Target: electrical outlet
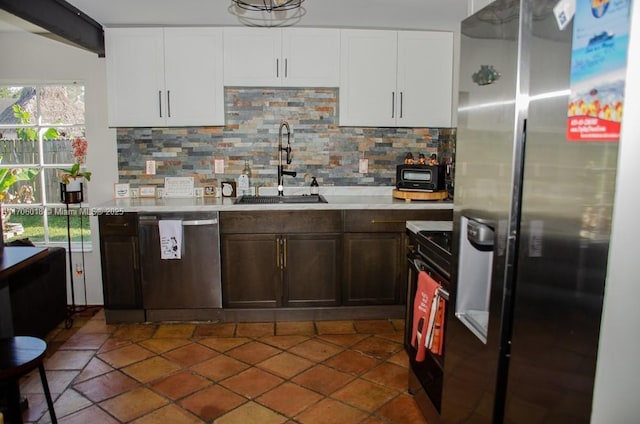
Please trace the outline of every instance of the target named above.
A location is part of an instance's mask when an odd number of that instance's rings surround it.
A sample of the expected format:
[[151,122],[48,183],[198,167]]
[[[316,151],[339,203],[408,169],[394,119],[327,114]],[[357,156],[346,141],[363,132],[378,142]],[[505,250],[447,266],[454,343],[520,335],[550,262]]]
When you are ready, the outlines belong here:
[[214,173],[217,174],[223,174],[224,172],[224,160],[222,159],[215,159],[214,164]]
[[146,175],[155,175],[156,173],[156,161],[154,160],[149,160],[147,161],[146,162]]
[[368,159],[360,159],[359,162],[359,173],[367,173],[368,171]]

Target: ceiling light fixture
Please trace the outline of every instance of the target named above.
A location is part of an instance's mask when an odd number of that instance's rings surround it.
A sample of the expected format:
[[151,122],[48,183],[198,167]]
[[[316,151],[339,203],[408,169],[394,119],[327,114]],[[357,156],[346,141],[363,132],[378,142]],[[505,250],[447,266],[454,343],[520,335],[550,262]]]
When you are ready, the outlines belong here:
[[[236,15],[242,24],[249,26],[268,27],[290,26],[300,21],[306,10],[301,6],[304,0],[231,0],[231,4],[229,8],[230,13]],[[248,14],[245,12],[253,12]]]

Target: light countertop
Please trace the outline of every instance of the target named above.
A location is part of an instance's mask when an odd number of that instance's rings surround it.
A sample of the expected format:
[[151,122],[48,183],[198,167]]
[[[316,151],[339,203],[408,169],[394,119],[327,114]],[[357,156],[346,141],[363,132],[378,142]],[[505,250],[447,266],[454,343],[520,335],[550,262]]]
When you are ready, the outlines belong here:
[[[115,209],[126,212],[166,212],[187,211],[193,212],[204,211],[299,210],[390,209],[408,210],[413,209],[453,209],[453,202],[448,200],[436,201],[410,201],[392,198],[392,187],[321,187],[320,194],[324,196],[329,203],[281,204],[238,205],[234,204],[235,198],[212,198],[208,197],[200,198],[137,198],[115,199],[96,206],[96,214],[102,210],[106,213]],[[292,188],[285,188],[285,194],[308,194],[308,188]],[[272,195],[276,193],[269,192],[260,191],[262,195]]]

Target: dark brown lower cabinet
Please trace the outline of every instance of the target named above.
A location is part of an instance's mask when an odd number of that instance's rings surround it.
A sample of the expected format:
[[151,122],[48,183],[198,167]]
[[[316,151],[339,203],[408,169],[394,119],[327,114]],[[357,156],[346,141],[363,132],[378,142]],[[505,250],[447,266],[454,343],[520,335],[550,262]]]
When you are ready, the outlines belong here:
[[220,214],[221,239],[223,308],[258,308],[336,306],[340,304],[341,265],[342,257],[341,211],[267,211],[256,213],[238,211]]
[[137,213],[126,213],[122,215],[99,215],[100,243],[105,314],[108,322],[127,321],[144,321],[144,312],[142,305],[137,224]]
[[344,271],[342,296],[344,305],[378,305],[406,303],[407,274],[404,257],[407,243],[406,222],[413,220],[452,220],[452,210],[426,209],[392,210],[344,210]]
[[285,306],[298,307],[307,306],[334,306],[340,304],[341,260],[341,234],[294,234],[281,238],[284,242],[284,257],[286,258],[283,269],[283,302]]
[[[250,314],[276,308],[301,308],[350,306],[403,305],[406,301],[406,274],[404,254],[407,242],[406,220],[452,220],[451,209],[371,210],[299,210],[221,211],[219,215],[222,276],[222,291],[223,307],[237,310],[248,309]],[[100,240],[105,311],[107,322],[142,322],[146,319],[142,299],[139,251],[138,219],[136,213],[126,213],[119,216],[99,216]]]
[[347,233],[344,237],[344,247],[345,261],[343,294],[344,304],[349,305],[398,304],[404,300],[402,293],[403,281],[402,277],[405,266],[402,252],[403,234],[391,233]]
[[223,296],[223,306],[228,308],[330,306],[339,304],[340,261],[341,234],[300,234],[286,235],[264,234],[232,234],[221,236]]
[[232,234],[221,236],[223,308],[271,307],[278,307],[281,302],[281,273],[277,263],[277,237],[272,234]]

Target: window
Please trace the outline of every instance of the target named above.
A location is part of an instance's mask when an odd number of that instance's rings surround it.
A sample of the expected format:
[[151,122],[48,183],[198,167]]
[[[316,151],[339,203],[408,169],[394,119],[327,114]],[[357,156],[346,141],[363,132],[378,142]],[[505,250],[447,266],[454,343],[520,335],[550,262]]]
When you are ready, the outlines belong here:
[[0,85],[0,188],[5,241],[28,238],[37,245],[67,245],[67,219],[68,215],[73,249],[90,247],[90,234],[86,186],[83,191],[84,203],[68,205],[61,202],[59,168],[70,168],[74,161],[71,144],[73,139],[85,136],[84,85],[76,83],[56,84]]

